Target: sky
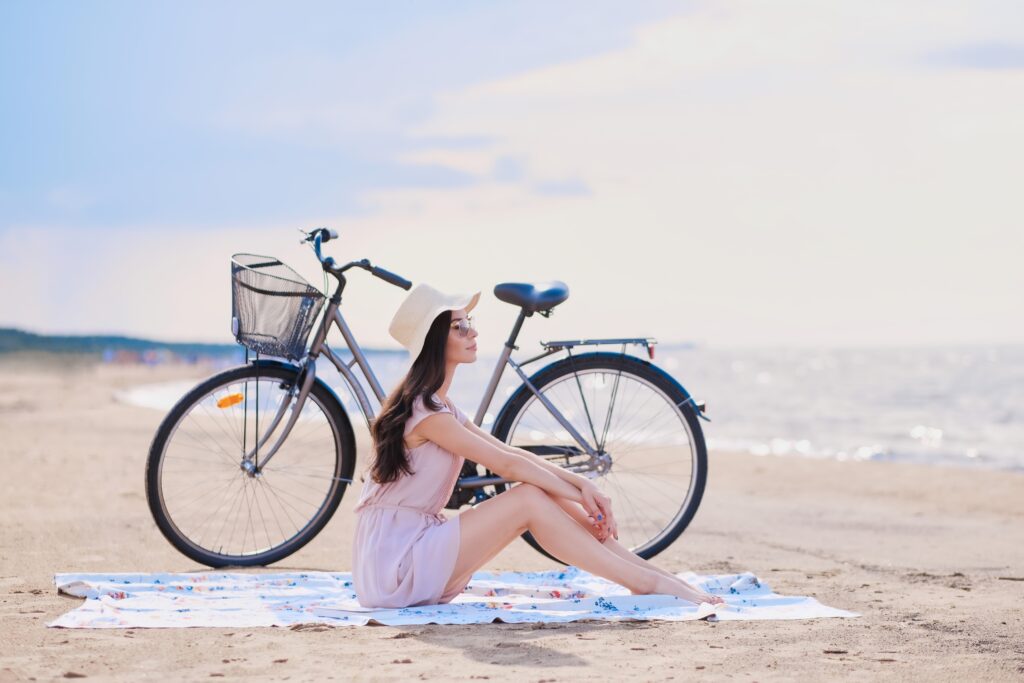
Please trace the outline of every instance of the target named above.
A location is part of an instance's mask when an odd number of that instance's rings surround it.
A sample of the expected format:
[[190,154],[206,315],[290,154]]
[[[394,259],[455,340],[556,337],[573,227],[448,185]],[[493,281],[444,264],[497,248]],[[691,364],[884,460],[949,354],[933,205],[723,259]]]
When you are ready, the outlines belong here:
[[[255,3],[6,2],[0,10],[0,324],[46,333],[115,333],[169,340],[230,342],[230,256],[237,251],[276,255],[319,286],[323,279],[297,232],[326,224],[341,234],[327,249],[338,260],[365,258],[408,278],[454,292],[484,292],[475,314],[483,351],[497,353],[517,311],[492,297],[496,282],[562,280],[572,293],[549,320],[534,316],[524,328],[521,347],[554,338],[642,336],[714,346],[864,346],[1024,343],[1024,209],[1019,190],[1024,143],[1024,7],[1018,2],[723,2]],[[351,276],[342,311],[365,346],[397,348],[386,327],[404,292],[358,271]]]

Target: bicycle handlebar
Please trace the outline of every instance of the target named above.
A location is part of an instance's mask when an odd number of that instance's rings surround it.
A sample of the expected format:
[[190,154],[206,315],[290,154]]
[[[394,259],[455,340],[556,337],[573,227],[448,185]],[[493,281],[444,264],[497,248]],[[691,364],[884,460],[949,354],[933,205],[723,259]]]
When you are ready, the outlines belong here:
[[358,267],[368,271],[373,275],[393,285],[409,290],[412,286],[411,282],[394,273],[382,268],[372,265],[368,259],[350,262],[342,266],[337,266],[332,257],[323,257],[321,249],[322,243],[338,238],[338,233],[327,228],[316,228],[308,233],[305,241],[311,243],[314,251],[324,270],[338,277],[347,270],[353,267]]
[[411,282],[387,270],[375,266],[371,266],[368,271],[375,276],[389,283],[407,290],[409,290],[412,286]]

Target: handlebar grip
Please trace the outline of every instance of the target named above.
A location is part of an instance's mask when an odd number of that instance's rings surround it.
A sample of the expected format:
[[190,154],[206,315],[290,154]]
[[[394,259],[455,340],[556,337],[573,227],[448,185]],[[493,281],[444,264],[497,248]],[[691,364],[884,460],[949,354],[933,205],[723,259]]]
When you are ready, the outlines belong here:
[[322,237],[321,242],[327,242],[333,239],[338,239],[338,233],[334,230],[326,228],[321,228],[320,230]]
[[379,267],[373,266],[370,271],[373,275],[389,283],[407,290],[409,290],[412,286],[411,282],[391,272]]

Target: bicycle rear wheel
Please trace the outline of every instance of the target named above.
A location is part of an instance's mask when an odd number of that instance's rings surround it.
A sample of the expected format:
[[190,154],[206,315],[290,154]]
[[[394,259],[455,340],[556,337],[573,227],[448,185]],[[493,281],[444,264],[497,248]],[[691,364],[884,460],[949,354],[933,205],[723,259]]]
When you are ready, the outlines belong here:
[[[651,558],[669,546],[691,522],[701,502],[707,478],[707,450],[694,405],[679,384],[665,372],[642,359],[622,354],[599,352],[566,358],[542,369],[530,380],[542,395],[553,404],[598,453],[592,460],[525,384],[516,391],[502,409],[492,433],[505,443],[529,450],[565,468],[594,468],[581,474],[593,478],[599,489],[611,498],[621,543],[641,557]],[[522,537],[537,550],[556,561],[562,561],[545,551],[528,531]],[[500,484],[495,489],[502,492],[508,485]]]
[[262,470],[255,474],[242,457],[254,448],[258,434],[264,435],[298,378],[298,367],[260,363],[227,370],[199,384],[178,402],[160,425],[151,447],[146,468],[146,495],[153,517],[164,536],[187,557],[211,567],[265,565],[281,560],[304,546],[326,525],[338,506],[354,470],[355,446],[351,425],[329,388],[316,381],[288,438],[265,466],[259,466],[260,455],[275,442],[292,408],[252,461]]

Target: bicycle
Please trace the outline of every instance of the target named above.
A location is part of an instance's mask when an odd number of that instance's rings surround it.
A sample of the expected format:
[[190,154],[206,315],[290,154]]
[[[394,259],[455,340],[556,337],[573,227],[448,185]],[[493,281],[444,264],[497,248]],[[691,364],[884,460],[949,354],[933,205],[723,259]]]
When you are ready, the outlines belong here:
[[[320,227],[304,234],[325,273],[338,281],[329,298],[276,258],[247,254],[232,256],[232,332],[246,350],[246,363],[211,376],[186,393],[162,420],[148,454],[145,477],[147,501],[159,530],[176,549],[195,561],[212,567],[267,565],[287,557],[312,540],[331,519],[354,475],[356,443],[352,423],[336,392],[316,375],[316,360],[324,356],[347,382],[368,426],[375,417],[367,393],[352,368],[357,364],[379,403],[387,396],[339,309],[348,271],[356,267],[407,291],[413,283],[364,259],[340,265],[322,253],[322,244],[338,237],[334,231]],[[620,543],[647,559],[668,547],[690,523],[702,499],[707,477],[707,450],[698,418],[706,420],[704,402],[696,401],[672,376],[649,361],[626,353],[626,345],[642,345],[653,361],[656,340],[650,337],[541,341],[544,352],[517,363],[511,356],[524,321],[535,313],[548,317],[568,296],[568,286],[558,281],[546,283],[498,283],[494,296],[521,309],[496,364],[473,421],[480,426],[507,365],[523,381],[500,409],[490,432],[498,438],[592,479],[616,504]],[[477,504],[515,484],[467,460],[445,509]],[[338,328],[353,357],[346,363],[325,343],[332,325]],[[527,376],[523,367],[562,351],[568,355]],[[575,348],[620,345],[620,352],[594,351],[573,354]],[[527,530],[522,538],[551,559],[561,561],[546,552]],[[327,305],[307,349],[307,341],[326,299]]]

